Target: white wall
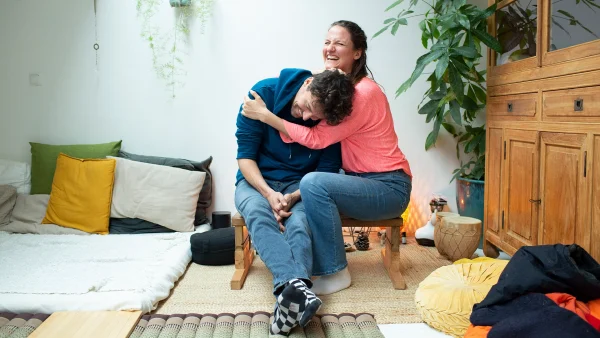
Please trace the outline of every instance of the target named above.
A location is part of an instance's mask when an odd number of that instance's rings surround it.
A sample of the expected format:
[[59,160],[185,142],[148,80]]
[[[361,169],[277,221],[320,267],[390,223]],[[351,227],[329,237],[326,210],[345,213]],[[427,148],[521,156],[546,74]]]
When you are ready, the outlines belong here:
[[[165,83],[157,79],[151,65],[149,50],[140,36],[141,20],[136,17],[136,1],[110,0],[97,1],[99,49],[97,68],[96,63],[93,0],[4,0],[0,6],[0,157],[30,162],[29,141],[57,144],[97,143],[123,139],[123,150],[135,153],[202,160],[212,154],[215,180],[214,210],[234,210],[233,196],[236,170],[235,120],[242,97],[257,80],[275,75],[284,67],[322,68],[321,45],[330,23],[340,19],[354,20],[372,37],[388,14],[382,11],[393,1],[335,0],[322,1],[316,0],[292,1],[272,0],[249,1],[241,0],[217,0],[203,35],[193,31],[186,63],[185,85],[173,100]],[[452,170],[458,166],[452,138],[444,133],[436,149],[424,152],[424,142],[431,128],[416,111],[426,86],[424,79],[399,98],[395,98],[395,90],[410,75],[417,57],[425,52],[420,42],[420,32],[415,21],[408,27],[402,27],[396,37],[386,34],[369,41],[368,62],[377,81],[384,86],[391,104],[401,148],[409,160],[414,174],[411,229],[423,225],[429,214],[428,202],[433,191],[446,195],[455,211],[455,187],[449,184]],[[170,28],[173,16],[168,1],[164,0],[160,24]],[[40,73],[42,86],[30,86],[29,73]]]

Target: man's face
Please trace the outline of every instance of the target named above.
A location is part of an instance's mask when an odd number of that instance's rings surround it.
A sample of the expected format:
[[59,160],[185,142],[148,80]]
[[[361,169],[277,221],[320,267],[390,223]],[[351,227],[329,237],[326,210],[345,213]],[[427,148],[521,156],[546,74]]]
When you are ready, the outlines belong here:
[[305,121],[309,119],[314,120],[319,120],[325,118],[321,108],[312,94],[307,89],[309,85],[313,78],[308,78],[304,83],[296,95],[292,104],[291,113],[294,118],[300,118]]

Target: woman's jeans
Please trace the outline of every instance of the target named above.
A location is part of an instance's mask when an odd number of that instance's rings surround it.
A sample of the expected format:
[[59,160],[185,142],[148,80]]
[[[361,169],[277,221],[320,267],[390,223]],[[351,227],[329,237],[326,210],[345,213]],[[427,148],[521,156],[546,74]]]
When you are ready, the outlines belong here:
[[340,214],[360,220],[384,220],[398,217],[404,212],[408,205],[412,188],[411,178],[401,170],[383,173],[369,173],[357,174],[353,173],[339,174],[315,172],[305,175],[300,182],[300,189],[303,202],[313,239],[313,275],[317,276],[333,274],[345,268],[347,264]]
[[[285,231],[281,233],[269,202],[254,188],[245,179],[238,183],[235,193],[235,204],[237,209],[244,218],[255,248],[263,261],[273,275],[274,292],[275,296],[281,291],[281,287],[288,281],[295,278],[302,279],[311,287],[310,277],[312,272],[312,261],[313,263],[311,237],[302,201],[298,201],[291,209],[292,215],[284,221]],[[291,193],[299,189],[299,181],[283,182],[266,180],[267,184],[274,190],[283,194]]]

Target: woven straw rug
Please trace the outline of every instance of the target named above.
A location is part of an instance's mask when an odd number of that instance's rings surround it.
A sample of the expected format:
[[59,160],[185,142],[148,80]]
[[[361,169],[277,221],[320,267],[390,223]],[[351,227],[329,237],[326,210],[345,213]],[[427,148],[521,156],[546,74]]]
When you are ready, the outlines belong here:
[[[177,315],[144,315],[129,338],[161,337],[194,338],[204,338],[217,337],[221,338],[240,337],[256,338],[263,337],[269,337],[270,314],[266,312],[258,312],[254,313],[222,314],[219,315],[209,314],[201,315],[197,314]],[[338,316],[326,315],[315,317],[305,328],[297,327],[293,329],[289,337],[302,337],[313,338],[322,337],[333,338],[356,337],[376,338],[384,337],[372,316],[368,314],[353,315],[349,314],[343,314]]]
[[0,313],[0,337],[21,338],[26,338],[36,329],[40,326],[43,321],[47,319],[50,315],[38,314],[22,314]]
[[[371,249],[367,251],[356,251],[347,253],[352,281],[351,287],[331,295],[320,296],[324,304],[318,313],[325,314],[358,313],[369,313],[373,315],[378,324],[403,323],[421,323],[422,320],[416,309],[414,302],[415,291],[421,281],[437,268],[452,263],[440,257],[436,249],[417,245],[412,237],[408,239],[408,244],[400,246],[402,269],[407,285],[407,290],[395,290],[384,268],[380,252],[381,247],[376,236],[371,236]],[[260,311],[272,313],[275,299],[272,293],[272,276],[260,258],[256,256],[242,290],[230,290],[230,280],[234,271],[234,266],[203,266],[192,263],[184,275],[175,286],[169,298],[159,304],[154,313],[163,314],[192,313],[235,313]]]

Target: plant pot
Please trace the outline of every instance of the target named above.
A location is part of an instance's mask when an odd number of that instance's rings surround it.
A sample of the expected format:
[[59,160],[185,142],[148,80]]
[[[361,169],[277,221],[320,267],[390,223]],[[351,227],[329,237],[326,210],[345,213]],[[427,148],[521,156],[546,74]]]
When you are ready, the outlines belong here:
[[465,216],[475,218],[481,221],[482,229],[478,248],[483,249],[483,232],[484,210],[484,181],[480,180],[475,180],[463,178],[458,178],[456,188],[456,200],[458,212],[461,216]]

